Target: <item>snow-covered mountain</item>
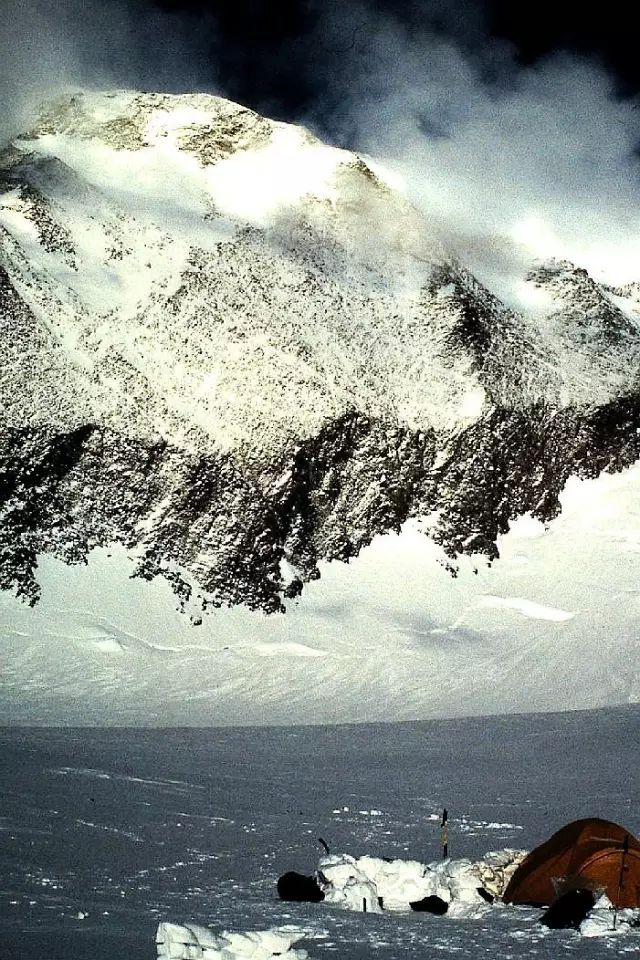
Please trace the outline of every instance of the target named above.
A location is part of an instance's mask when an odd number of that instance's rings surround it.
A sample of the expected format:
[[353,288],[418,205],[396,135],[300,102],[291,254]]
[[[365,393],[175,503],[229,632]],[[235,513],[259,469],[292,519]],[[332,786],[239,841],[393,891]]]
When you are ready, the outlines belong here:
[[640,457],[640,300],[637,283],[614,289],[564,260],[539,264],[527,278],[538,308],[531,314],[499,301],[445,248],[426,217],[411,206],[376,163],[323,144],[304,129],[269,120],[216,96],[118,92],[77,94],[46,106],[34,128],[6,148],[0,158],[0,321],[3,333],[0,378],[0,587],[35,602],[39,555],[78,564],[95,548],[121,545],[142,578],[165,577],[195,620],[197,606],[237,605],[273,613],[294,599],[327,561],[353,558],[377,536],[429,517],[428,534],[453,571],[460,554],[497,558],[499,539],[523,513],[546,522],[559,513],[561,492],[572,475],[589,478],[628,467]]

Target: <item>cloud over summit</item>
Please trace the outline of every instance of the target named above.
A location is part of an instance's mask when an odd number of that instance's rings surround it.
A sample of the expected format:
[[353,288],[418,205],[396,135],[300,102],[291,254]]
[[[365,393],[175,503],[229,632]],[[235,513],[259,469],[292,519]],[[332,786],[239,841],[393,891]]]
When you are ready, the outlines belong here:
[[5,0],[0,13],[0,95],[4,107],[0,135],[6,137],[22,128],[34,103],[63,86],[128,87],[173,91],[206,90],[235,98],[262,112],[309,125],[326,140],[379,157],[404,179],[406,190],[455,249],[499,295],[517,298],[517,286],[531,258],[552,255],[571,258],[602,279],[617,283],[639,278],[640,266],[640,113],[634,100],[621,97],[619,81],[599,60],[557,50],[525,66],[514,44],[491,35],[488,26],[498,4],[385,0],[381,3],[291,0],[279,7],[263,2],[182,3],[121,0],[107,4],[77,0]]

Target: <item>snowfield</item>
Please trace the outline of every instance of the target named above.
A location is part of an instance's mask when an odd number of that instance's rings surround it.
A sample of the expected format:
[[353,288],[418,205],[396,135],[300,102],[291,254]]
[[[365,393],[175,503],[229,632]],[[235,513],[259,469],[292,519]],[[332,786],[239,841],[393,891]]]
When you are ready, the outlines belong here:
[[0,595],[0,652],[3,662],[0,721],[7,724],[94,724],[173,725],[357,722],[588,707],[637,702],[640,698],[640,594],[636,575],[640,543],[640,466],[595,480],[570,480],[561,496],[563,513],[546,527],[529,516],[515,521],[499,543],[501,558],[490,565],[480,556],[461,559],[456,578],[447,571],[443,551],[429,538],[429,526],[410,521],[399,535],[380,536],[351,563],[323,563],[319,580],[308,585],[300,599],[289,602],[287,613],[268,616],[238,608],[210,611],[197,626],[176,609],[176,599],[165,582],[130,579],[134,564],[124,548],[94,551],[87,565],[68,566],[47,557],[41,557],[38,574],[44,589],[40,603],[33,609],[6,593]]
[[[195,944],[180,931],[189,929],[229,960],[247,956],[266,960],[277,936],[287,937],[293,951],[306,951],[311,960],[420,960],[429,955],[467,960],[526,956],[538,960],[621,958],[639,952],[640,930],[630,928],[622,910],[614,933],[612,912],[601,902],[581,931],[550,931],[539,923],[542,910],[485,903],[477,897],[478,876],[497,885],[510,849],[531,849],[568,821],[582,816],[604,816],[640,833],[640,775],[637,762],[640,710],[631,707],[587,712],[355,726],[203,729],[0,729],[0,764],[11,773],[0,781],[0,938],[3,960],[41,957],[45,960],[154,960],[159,925],[171,923],[169,940]],[[388,904],[426,889],[425,868],[431,885],[452,903],[446,916],[392,910],[362,913],[342,895],[357,870]],[[276,879],[291,869],[310,876],[318,866],[332,878],[335,896],[322,903],[287,903],[277,899]],[[441,807],[449,809],[449,862],[439,859]],[[317,837],[325,839],[331,851],[328,861]]]

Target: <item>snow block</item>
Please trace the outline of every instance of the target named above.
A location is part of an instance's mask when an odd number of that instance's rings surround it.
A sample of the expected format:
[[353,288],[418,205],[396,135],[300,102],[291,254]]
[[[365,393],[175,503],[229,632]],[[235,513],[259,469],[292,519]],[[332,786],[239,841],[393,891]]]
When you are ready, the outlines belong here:
[[510,876],[524,857],[524,852],[510,849],[489,853],[480,861],[446,859],[426,864],[416,861],[365,856],[357,859],[347,854],[328,856],[322,859],[316,872],[316,879],[327,901],[355,911],[362,911],[364,901],[368,912],[407,911],[414,908],[414,904],[433,898],[447,904],[449,915],[460,918],[482,915],[488,908],[488,904],[499,898]]
[[275,957],[286,956],[287,960],[307,960],[307,953],[303,950],[292,949],[292,944],[299,940],[304,932],[296,928],[275,928],[262,931],[213,933],[210,929],[194,924],[180,925],[166,922],[159,925],[156,937],[157,951],[159,960],[271,960]]

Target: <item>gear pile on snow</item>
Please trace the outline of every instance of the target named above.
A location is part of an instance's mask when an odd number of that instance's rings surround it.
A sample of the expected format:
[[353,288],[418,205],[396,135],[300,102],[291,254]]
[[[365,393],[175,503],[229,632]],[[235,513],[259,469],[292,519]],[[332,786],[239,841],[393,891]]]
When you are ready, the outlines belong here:
[[[493,901],[511,902],[509,892],[536,859],[537,850],[546,850],[548,843],[530,853],[509,848],[487,853],[481,861],[447,859],[426,864],[413,860],[389,859],[366,856],[356,858],[347,854],[329,855],[321,860],[315,875],[314,889],[322,892],[324,901],[353,911],[379,913],[386,911],[406,912],[410,910],[466,919],[485,915]],[[540,923],[553,928],[574,928],[586,937],[640,930],[640,909],[618,908],[606,894],[594,895],[589,887],[572,886],[572,881],[578,883],[579,877],[563,878],[561,872],[556,878],[557,893],[550,896],[551,908],[542,915]],[[614,826],[598,820],[577,822],[601,827]],[[576,824],[571,824],[558,833],[575,832]],[[631,885],[632,877],[623,875],[622,887]],[[628,895],[622,898],[618,889],[618,906],[629,901]],[[301,896],[294,898],[318,902],[318,897]],[[300,878],[310,883],[314,878]]]

